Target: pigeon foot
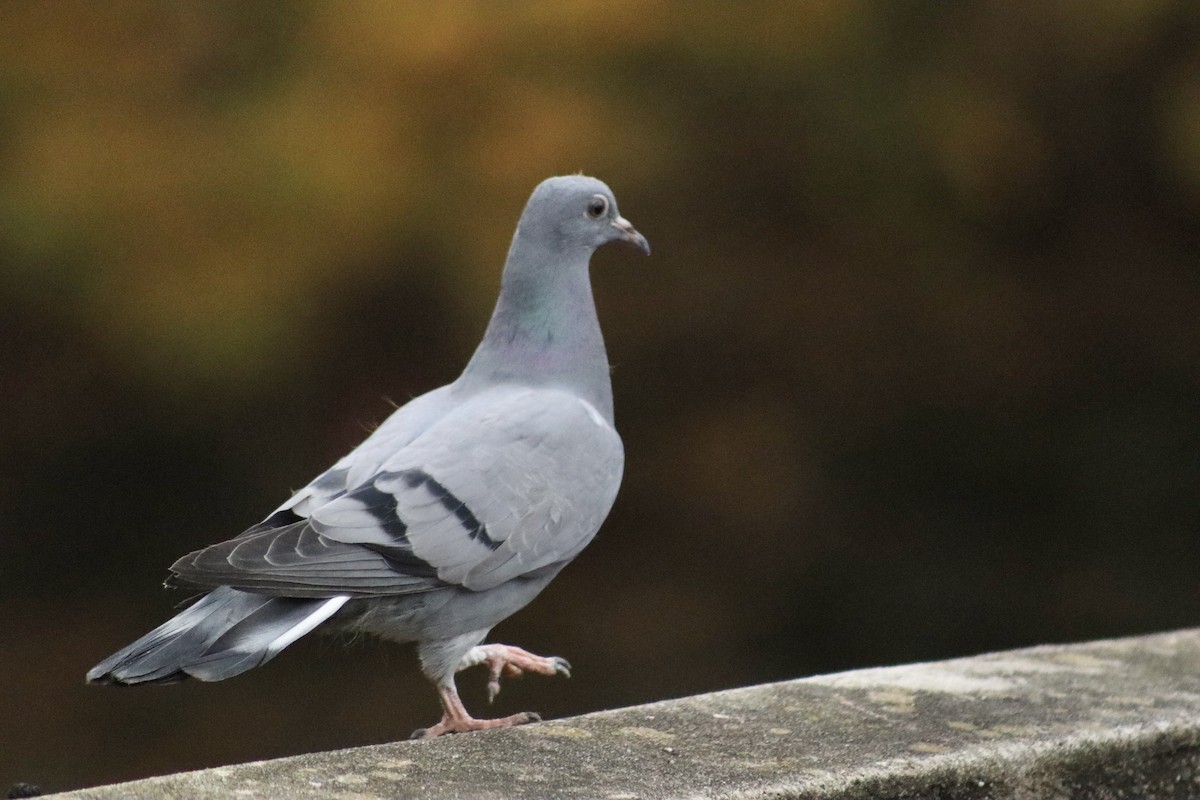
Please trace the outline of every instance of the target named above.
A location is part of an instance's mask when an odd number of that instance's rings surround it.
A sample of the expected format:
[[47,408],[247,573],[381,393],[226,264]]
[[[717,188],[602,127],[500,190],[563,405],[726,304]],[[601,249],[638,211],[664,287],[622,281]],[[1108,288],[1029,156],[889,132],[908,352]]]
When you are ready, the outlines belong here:
[[571,672],[571,664],[565,659],[557,656],[549,657],[540,656],[515,646],[500,644],[487,644],[474,647],[463,657],[458,666],[460,670],[482,663],[488,665],[489,677],[487,689],[488,701],[492,703],[501,690],[501,677],[519,677],[527,672],[551,676],[561,675],[569,679]]
[[413,732],[410,739],[430,739],[446,734],[453,734],[498,728],[503,728],[541,721],[541,716],[533,712],[522,712],[508,717],[488,719],[479,719],[468,716],[460,719],[445,715],[439,723],[428,728],[420,728]]
[[443,708],[443,718],[436,724],[428,728],[417,729],[409,738],[414,739],[430,739],[446,734],[451,734],[498,728],[505,728],[540,721],[541,716],[533,712],[523,712],[506,717],[490,719],[478,719],[471,716],[466,710],[452,685],[439,687],[439,695]]

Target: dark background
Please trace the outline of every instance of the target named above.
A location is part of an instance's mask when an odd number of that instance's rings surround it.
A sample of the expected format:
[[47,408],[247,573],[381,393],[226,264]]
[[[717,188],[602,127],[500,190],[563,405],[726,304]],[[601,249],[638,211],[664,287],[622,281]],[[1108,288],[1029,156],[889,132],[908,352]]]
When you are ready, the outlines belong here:
[[[531,187],[548,175],[582,171],[605,179],[655,250],[652,258],[608,247],[592,263],[629,464],[619,502],[597,541],[528,609],[498,628],[495,638],[571,658],[574,678],[509,683],[495,711],[537,710],[555,716],[827,671],[1189,626],[1200,620],[1196,538],[1200,509],[1200,8],[1192,1],[686,3],[297,3],[6,2],[0,8],[0,559],[0,789],[19,779],[59,789],[224,763],[397,739],[437,718],[437,702],[407,649],[368,641],[305,640],[268,666],[226,683],[120,690],[84,687],[85,669],[169,616],[184,594],[160,589],[167,565],[184,552],[240,532],[355,444],[396,403],[455,378],[483,330],[512,228]],[[483,714],[482,674],[462,677],[467,704]]]

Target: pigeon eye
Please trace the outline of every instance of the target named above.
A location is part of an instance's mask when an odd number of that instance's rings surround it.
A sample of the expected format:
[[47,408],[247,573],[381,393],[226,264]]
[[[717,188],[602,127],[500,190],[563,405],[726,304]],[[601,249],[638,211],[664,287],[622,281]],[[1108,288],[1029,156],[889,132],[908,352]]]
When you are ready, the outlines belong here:
[[586,210],[587,216],[593,219],[598,219],[604,216],[608,210],[608,200],[602,195],[595,195],[589,202]]

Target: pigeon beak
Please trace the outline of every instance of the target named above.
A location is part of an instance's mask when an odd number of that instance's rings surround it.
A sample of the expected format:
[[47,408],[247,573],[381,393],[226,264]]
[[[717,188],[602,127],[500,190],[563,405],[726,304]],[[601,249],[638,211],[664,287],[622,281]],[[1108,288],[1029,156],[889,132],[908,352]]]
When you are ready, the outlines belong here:
[[620,232],[620,240],[628,243],[636,247],[646,255],[650,255],[650,247],[645,237],[637,231],[629,221],[623,217],[618,216],[610,224]]

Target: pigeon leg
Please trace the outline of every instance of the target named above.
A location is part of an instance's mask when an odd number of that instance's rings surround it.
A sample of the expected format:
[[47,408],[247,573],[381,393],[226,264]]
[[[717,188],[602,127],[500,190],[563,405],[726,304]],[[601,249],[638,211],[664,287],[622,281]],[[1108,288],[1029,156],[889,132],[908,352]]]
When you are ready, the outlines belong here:
[[501,689],[501,676],[518,677],[527,672],[551,676],[560,675],[570,678],[571,664],[561,657],[542,657],[515,646],[500,644],[476,645],[464,655],[457,666],[456,672],[480,664],[486,664],[489,670],[488,693],[489,703],[493,702]]
[[531,712],[525,712],[502,718],[492,719],[477,719],[470,716],[461,701],[452,681],[438,687],[439,698],[443,708],[443,715],[440,722],[429,728],[419,729],[412,734],[412,739],[426,739],[452,733],[459,733],[496,728],[509,727],[539,721],[541,716]]

